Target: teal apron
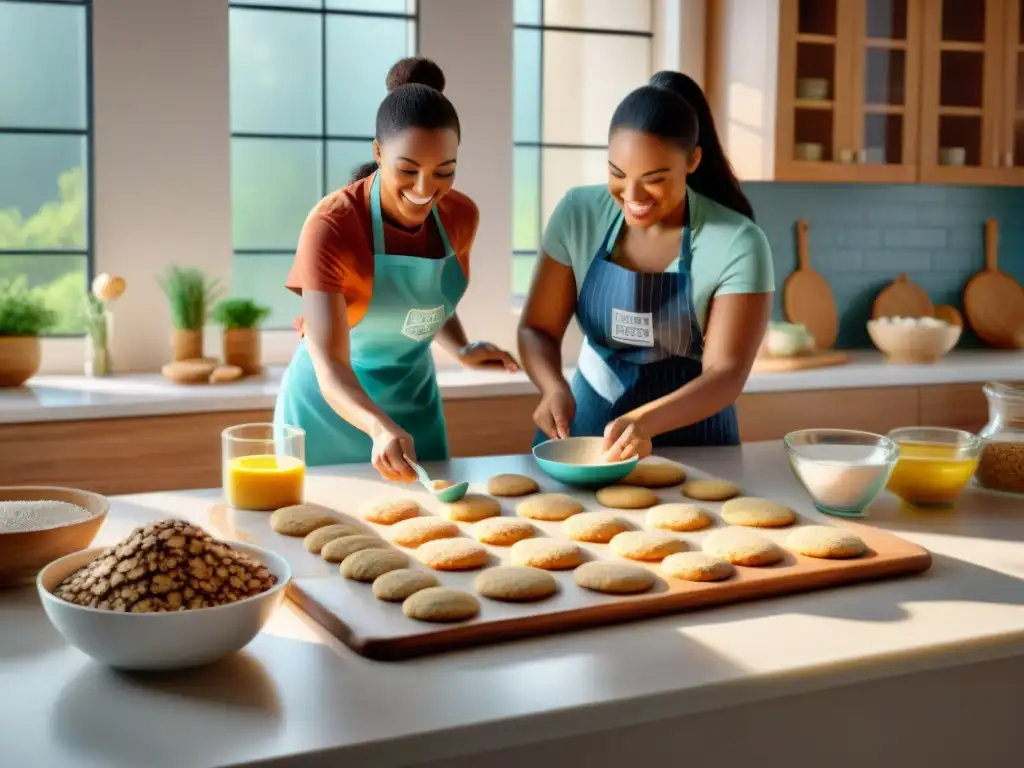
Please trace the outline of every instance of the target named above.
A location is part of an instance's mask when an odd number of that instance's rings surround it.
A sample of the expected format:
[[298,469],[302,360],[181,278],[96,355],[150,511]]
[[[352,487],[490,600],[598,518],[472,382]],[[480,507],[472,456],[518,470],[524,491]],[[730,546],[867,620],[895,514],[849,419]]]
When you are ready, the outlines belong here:
[[[453,314],[467,287],[467,279],[453,251],[435,206],[431,213],[444,245],[444,258],[437,259],[386,253],[378,174],[374,176],[370,194],[374,257],[372,296],[365,315],[351,331],[350,364],[362,387],[381,410],[413,437],[418,460],[439,462],[449,457],[447,434],[430,346],[435,335]],[[300,427],[306,431],[305,460],[308,466],[370,462],[372,445],[370,437],[340,417],[329,405],[320,390],[305,339],[300,344],[284,374],[274,411],[274,424]]]

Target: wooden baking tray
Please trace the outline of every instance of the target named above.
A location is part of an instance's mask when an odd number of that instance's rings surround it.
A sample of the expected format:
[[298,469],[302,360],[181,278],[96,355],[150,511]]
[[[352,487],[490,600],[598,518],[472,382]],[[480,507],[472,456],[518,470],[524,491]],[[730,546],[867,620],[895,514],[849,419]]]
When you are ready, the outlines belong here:
[[[765,568],[739,567],[731,579],[714,583],[687,582],[668,577],[654,564],[646,565],[659,577],[653,591],[633,596],[608,596],[578,588],[570,571],[552,572],[561,587],[555,596],[535,603],[508,604],[480,597],[481,611],[475,619],[451,625],[426,623],[405,618],[399,604],[376,601],[369,585],[342,578],[338,566],[305,551],[301,538],[281,536],[270,529],[268,513],[239,511],[219,504],[209,511],[209,526],[223,537],[254,543],[277,552],[288,560],[294,572],[288,596],[324,627],[358,653],[376,660],[397,660],[491,642],[628,621],[771,596],[828,588],[845,584],[925,571],[932,564],[928,551],[882,530],[843,521],[842,528],[855,530],[871,549],[864,557],[850,560],[819,560],[789,553],[782,563]],[[356,522],[388,539],[387,527],[364,522],[359,513],[366,505],[390,498],[416,497],[428,514],[439,514],[443,507],[417,486],[405,488],[366,478],[312,476],[307,479],[307,500],[336,510],[343,522]],[[535,472],[543,491],[571,492],[589,510],[611,511],[640,529],[645,528],[645,511],[608,510],[597,503],[593,492],[567,489]],[[720,516],[721,503],[699,502],[713,516],[714,524],[704,531],[676,534],[697,550],[707,532],[726,526]],[[480,571],[436,573],[442,585],[474,592],[473,583]],[[588,559],[621,560],[604,544],[579,544]],[[798,525],[823,522],[800,517],[795,525],[785,529],[760,531],[780,543]],[[491,567],[507,561],[508,547],[488,546]],[[684,501],[678,486],[656,491],[663,502]],[[534,522],[544,535],[561,538],[560,523]],[[514,515],[517,499],[502,499],[503,515]],[[413,567],[419,567],[412,550],[395,547],[409,555]],[[688,467],[690,479],[710,476]],[[464,535],[472,538],[471,524],[460,524]],[[471,491],[482,492],[484,486],[474,483]]]

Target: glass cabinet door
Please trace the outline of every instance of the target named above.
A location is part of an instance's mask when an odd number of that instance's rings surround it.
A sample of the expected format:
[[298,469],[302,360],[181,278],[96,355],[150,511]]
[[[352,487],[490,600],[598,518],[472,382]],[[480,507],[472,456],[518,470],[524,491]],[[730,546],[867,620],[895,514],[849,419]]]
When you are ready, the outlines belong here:
[[918,86],[921,22],[919,0],[861,0],[857,5],[858,18],[854,21],[854,32],[856,39],[854,77],[854,140],[858,163],[877,166],[906,166],[909,174],[913,174],[917,159],[917,123],[919,112]]
[[842,96],[841,91],[838,47],[839,31],[839,0],[794,0],[788,7],[796,16],[795,56],[792,68],[793,81],[784,85],[792,90],[792,132],[787,159],[801,163],[824,163],[839,162],[841,151],[846,148],[839,146],[841,115],[836,112]]
[[923,165],[939,168],[940,176],[956,175],[982,168],[991,169],[1003,164],[997,147],[1001,84],[1003,80],[1001,55],[1003,27],[1001,0],[925,0],[926,50],[923,76],[930,97],[923,118],[933,124],[923,126]]

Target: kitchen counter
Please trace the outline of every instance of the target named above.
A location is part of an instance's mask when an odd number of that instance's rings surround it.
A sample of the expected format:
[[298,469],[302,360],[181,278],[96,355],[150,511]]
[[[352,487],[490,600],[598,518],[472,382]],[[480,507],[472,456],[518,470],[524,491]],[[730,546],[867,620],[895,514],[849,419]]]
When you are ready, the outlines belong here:
[[[392,664],[368,661],[345,648],[287,603],[244,653],[204,669],[158,676],[119,674],[100,667],[67,645],[47,622],[32,588],[0,591],[0,766],[195,768],[242,765],[487,768],[581,764],[589,768],[685,759],[694,765],[845,766],[1016,766],[1024,663],[1024,500],[971,488],[955,511],[909,512],[886,495],[874,505],[870,522],[929,548],[935,561],[926,574],[480,648]],[[774,498],[820,519],[791,475],[781,444],[772,441],[735,448],[667,450],[664,455],[740,483],[747,492]],[[110,543],[145,521],[174,514],[202,522],[220,490],[117,496],[97,543]],[[459,459],[439,476],[465,475],[480,481],[497,471],[513,471],[528,458]],[[345,468],[352,477],[372,478],[369,467]]]
[[[103,379],[52,375],[33,377],[28,386],[17,390],[0,390],[0,424],[267,409],[273,408],[283,369],[271,367],[264,378],[219,385],[174,385],[158,374],[126,374]],[[1024,378],[1024,352],[979,350],[954,352],[932,365],[897,365],[888,363],[879,352],[855,351],[847,365],[785,373],[752,373],[743,392],[757,393],[958,383]],[[525,375],[441,368],[438,375],[442,396],[448,400],[533,394],[536,390]]]

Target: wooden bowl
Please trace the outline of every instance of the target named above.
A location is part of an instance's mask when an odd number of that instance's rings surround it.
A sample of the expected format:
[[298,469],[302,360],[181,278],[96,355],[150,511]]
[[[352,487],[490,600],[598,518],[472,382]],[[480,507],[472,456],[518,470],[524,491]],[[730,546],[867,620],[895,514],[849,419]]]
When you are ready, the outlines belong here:
[[898,363],[923,364],[934,363],[954,348],[963,332],[961,327],[949,324],[931,325],[905,325],[887,322],[880,318],[868,322],[867,327],[870,337],[877,348],[887,355],[891,362]]
[[91,544],[108,513],[109,503],[107,497],[91,492],[68,488],[40,486],[1,486],[0,501],[65,501],[86,509],[91,515],[86,519],[41,530],[6,532],[0,531],[0,587],[31,583],[42,568],[56,559],[86,548]]

